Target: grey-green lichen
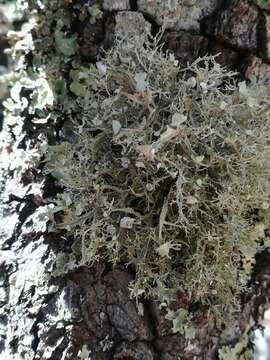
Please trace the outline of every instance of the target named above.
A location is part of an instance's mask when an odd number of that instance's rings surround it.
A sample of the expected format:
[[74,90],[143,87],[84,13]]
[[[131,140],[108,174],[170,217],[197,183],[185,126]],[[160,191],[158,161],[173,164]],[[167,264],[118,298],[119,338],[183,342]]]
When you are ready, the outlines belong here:
[[250,339],[247,331],[246,330],[239,340],[234,346],[222,346],[219,350],[218,354],[220,360],[250,360],[254,359],[254,355],[251,350],[249,346]]
[[253,0],[253,4],[254,3],[260,7],[260,8],[269,10],[270,3],[269,0]]
[[221,3],[219,0],[171,0],[167,1],[161,0],[138,0],[138,6],[139,10],[143,12],[152,18],[160,25],[164,27],[169,29],[180,30],[195,31],[199,32],[200,26],[200,22],[203,18],[212,14],[217,10]]
[[50,149],[46,171],[52,172],[63,186],[71,204],[65,209],[61,227],[73,232],[76,238],[81,238],[82,254],[81,263],[92,264],[103,259],[113,264],[124,263],[136,269],[136,277],[130,287],[132,296],[158,297],[162,288],[173,290],[167,305],[185,294],[190,293],[189,302],[200,302],[207,305],[215,314],[218,323],[226,322],[239,307],[239,295],[245,288],[254,256],[259,247],[257,241],[264,235],[257,232],[259,225],[269,208],[269,116],[269,89],[255,84],[235,83],[234,74],[223,68],[211,57],[200,59],[185,69],[180,68],[173,55],[162,51],[157,39],[145,40],[144,47],[139,41],[119,42],[95,65],[73,71],[71,89],[77,96],[78,111],[73,119],[77,140],[75,144],[63,143],[55,156],[54,148]]
[[[130,267],[135,272],[135,279],[130,285],[131,297],[151,297],[160,301],[160,307],[167,312],[166,318],[172,321],[173,331],[181,333],[192,339],[195,335],[189,304],[199,303],[215,316],[218,327],[229,324],[240,306],[240,293],[248,290],[247,284],[256,252],[270,245],[264,238],[264,230],[269,219],[269,89],[257,84],[236,83],[233,73],[219,66],[212,56],[200,59],[186,68],[181,68],[172,54],[165,53],[159,43],[160,38],[135,38],[119,42],[94,64],[85,63],[78,54],[79,35],[72,30],[72,24],[90,17],[93,24],[102,15],[97,1],[90,9],[78,1],[70,11],[70,2],[64,0],[61,8],[58,1],[33,1],[28,1],[29,9],[33,11],[34,19],[23,34],[14,35],[14,41],[26,40],[13,52],[17,58],[32,54],[32,66],[22,66],[17,72],[12,86],[13,95],[7,103],[7,116],[13,116],[14,127],[25,122],[24,117],[16,104],[20,104],[29,110],[31,122],[47,131],[50,144],[46,158],[46,169],[64,186],[64,192],[54,199],[55,207],[50,209],[51,230],[57,228],[73,235],[81,247],[78,264],[73,257],[59,256],[55,271],[56,276],[71,270],[64,263],[71,264],[74,268],[81,264],[91,265],[97,261],[109,261],[114,265],[120,263]],[[70,141],[57,142],[53,125],[64,120],[68,127],[70,136],[60,135]],[[60,224],[52,217],[57,211],[62,215]],[[27,104],[23,98],[25,88],[28,92]]]

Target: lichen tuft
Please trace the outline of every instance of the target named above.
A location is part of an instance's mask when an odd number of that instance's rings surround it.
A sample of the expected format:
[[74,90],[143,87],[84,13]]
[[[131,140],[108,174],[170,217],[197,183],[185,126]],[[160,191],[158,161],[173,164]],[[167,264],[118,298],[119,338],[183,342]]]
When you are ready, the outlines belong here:
[[246,289],[249,271],[259,246],[260,237],[256,235],[256,228],[265,218],[269,204],[270,157],[269,146],[270,123],[269,112],[269,89],[256,84],[236,83],[235,74],[220,66],[212,56],[201,58],[182,69],[172,54],[164,52],[159,44],[160,36],[153,39],[145,38],[144,44],[137,39],[121,40],[96,63],[86,69],[73,69],[71,90],[77,95],[77,110],[74,114],[73,125],[77,142],[62,144],[62,152],[57,147],[57,156],[48,157],[47,171],[56,174],[70,201],[64,210],[62,222],[58,226],[72,232],[81,242],[81,263],[90,265],[97,261],[105,260],[114,264],[123,263],[135,269],[136,276],[130,287],[131,295],[157,298],[164,302],[165,291],[167,307],[176,302],[183,309],[196,302],[206,305],[215,316],[218,326],[229,322],[230,317],[239,309],[240,295]]

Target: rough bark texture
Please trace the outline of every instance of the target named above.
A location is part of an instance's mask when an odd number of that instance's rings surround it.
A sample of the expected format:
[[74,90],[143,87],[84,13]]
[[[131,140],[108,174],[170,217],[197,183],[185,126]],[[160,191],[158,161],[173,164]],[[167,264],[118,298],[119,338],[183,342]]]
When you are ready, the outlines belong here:
[[[128,269],[119,267],[112,270],[108,265],[100,264],[93,268],[84,267],[72,272],[66,269],[66,273],[52,278],[55,260],[63,252],[70,252],[72,242],[47,233],[46,199],[58,192],[52,179],[44,176],[38,148],[36,142],[36,130],[28,124],[22,133],[10,135],[6,131],[0,134],[1,191],[0,200],[0,360],[36,360],[99,359],[136,360],[217,359],[220,339],[213,323],[205,323],[203,316],[197,319],[198,331],[196,342],[190,343],[181,335],[172,333],[171,326],[156,302],[150,300],[137,304],[129,298],[128,284],[134,275]],[[154,33],[166,16],[170,25],[163,35],[166,45],[182,63],[190,62],[207,53],[220,53],[218,59],[222,65],[228,65],[240,71],[243,78],[251,79],[254,75],[259,81],[270,83],[270,57],[269,52],[270,14],[244,1],[223,2],[215,1],[201,1],[198,10],[171,8],[173,2],[167,0],[163,11],[159,1],[115,1],[103,0],[103,7],[106,11],[106,17],[93,24],[86,22],[80,26],[80,55],[90,61],[94,61],[100,49],[110,43],[113,31],[118,32],[142,31],[151,26]],[[270,256],[266,254],[262,261],[265,265],[258,274],[258,294],[244,304],[242,313],[236,321],[236,330],[232,331],[230,342],[234,344],[244,331],[252,313],[256,315],[268,296],[269,268],[266,261]],[[0,52],[6,45],[6,37],[0,33]],[[1,65],[6,65],[6,56],[0,55]],[[264,17],[263,26],[258,29],[258,24]],[[181,21],[181,10],[185,14]],[[259,43],[258,31],[261,35]]]
[[[256,52],[257,50],[258,15],[258,9],[252,5],[243,1],[230,1],[228,6],[220,11],[217,17],[213,18],[213,22],[209,28],[208,35],[212,35],[221,42],[240,49]],[[210,31],[213,30],[213,33]]]

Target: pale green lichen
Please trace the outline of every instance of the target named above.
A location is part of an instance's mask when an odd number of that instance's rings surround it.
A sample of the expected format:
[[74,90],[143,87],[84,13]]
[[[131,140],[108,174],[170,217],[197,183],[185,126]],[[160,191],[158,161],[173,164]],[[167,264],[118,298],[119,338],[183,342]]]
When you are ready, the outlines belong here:
[[[229,324],[240,304],[240,293],[246,291],[256,252],[270,245],[264,237],[264,229],[269,220],[269,89],[255,84],[236,83],[233,74],[218,65],[213,57],[200,59],[186,69],[180,68],[173,55],[164,53],[157,39],[121,41],[95,64],[86,64],[79,58],[77,37],[71,29],[71,21],[86,20],[88,10],[80,4],[75,5],[77,13],[58,6],[58,0],[47,1],[29,1],[30,8],[34,9],[37,25],[30,24],[25,32],[28,41],[22,41],[16,51],[18,55],[32,51],[33,59],[29,72],[22,72],[22,81],[18,77],[14,95],[21,107],[25,87],[29,92],[27,108],[31,114],[31,121],[38,125],[63,119],[72,124],[73,137],[71,142],[55,143],[55,132],[50,139],[54,145],[48,148],[46,169],[64,186],[64,192],[53,199],[55,206],[48,207],[48,216],[51,220],[50,232],[56,227],[73,235],[81,244],[81,254],[77,258],[61,255],[55,265],[55,275],[59,276],[79,264],[74,262],[79,258],[80,264],[92,264],[96,261],[110,261],[113,265],[121,263],[131,267],[136,275],[129,288],[133,297],[150,297],[160,300],[161,308],[172,322],[173,331],[192,339],[195,335],[192,319],[193,313],[187,310],[190,304],[198,302],[215,315],[218,327]],[[11,100],[9,127],[15,129],[24,119],[15,101]],[[238,354],[238,349],[224,348],[219,353],[229,355],[231,350]],[[56,212],[62,214],[61,223],[57,223],[53,217]],[[23,40],[25,34],[14,35],[14,41]],[[101,14],[93,11],[93,21]],[[25,79],[32,82],[28,87]]]
[[[74,144],[63,143],[63,153],[47,163],[47,171],[62,174],[57,176],[73,203],[64,210],[63,222],[59,226],[72,232],[81,239],[82,253],[81,263],[91,264],[103,258],[115,264],[120,262],[133,266],[136,270],[136,279],[130,284],[131,296],[153,296],[161,299],[160,288],[171,289],[181,301],[181,293],[190,292],[190,302],[199,301],[215,313],[218,325],[229,322],[235,311],[239,310],[239,296],[246,286],[248,275],[242,265],[252,262],[259,246],[254,237],[254,230],[269,205],[269,122],[268,105],[269,89],[255,84],[248,86],[244,83],[236,84],[233,79],[234,74],[219,66],[213,57],[200,58],[186,69],[181,69],[172,54],[164,54],[156,39],[146,40],[144,46],[135,39],[128,43],[119,41],[97,66],[89,66],[86,77],[84,70],[72,73],[72,80],[79,86],[76,90],[78,110],[72,121],[79,140]],[[167,302],[168,306],[177,299],[171,297]],[[183,331],[177,324],[177,312],[174,326]]]
[[270,4],[269,0],[253,0],[253,2],[259,6],[259,7],[263,9],[267,8],[269,9]]
[[77,37],[77,35],[73,35],[69,37],[66,36],[64,32],[60,31],[57,30],[55,33],[55,41],[56,47],[60,52],[66,56],[70,56],[75,54],[78,48]]
[[247,331],[244,332],[244,333],[235,345],[236,346],[223,346],[219,349],[218,353],[219,357],[220,360],[250,360],[254,359],[254,356],[251,349],[249,344],[250,342],[250,338]]

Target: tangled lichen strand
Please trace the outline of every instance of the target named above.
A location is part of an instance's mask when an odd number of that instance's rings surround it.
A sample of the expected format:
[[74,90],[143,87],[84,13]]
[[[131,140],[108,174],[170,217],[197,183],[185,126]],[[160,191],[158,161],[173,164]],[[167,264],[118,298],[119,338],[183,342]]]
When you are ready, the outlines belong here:
[[[171,289],[173,293],[191,293],[190,301],[207,304],[216,314],[219,323],[238,309],[240,293],[246,285],[250,262],[258,249],[259,234],[254,236],[254,230],[269,206],[269,125],[269,89],[255,84],[235,83],[233,74],[216,63],[212,56],[199,59],[185,69],[181,69],[172,54],[164,53],[158,43],[158,38],[145,41],[144,46],[135,38],[129,41],[118,41],[113,49],[107,52],[101,61],[87,69],[78,68],[72,78],[80,90],[77,99],[78,110],[74,118],[74,126],[78,141],[74,144],[63,143],[57,150],[57,156],[48,157],[47,170],[56,174],[65,189],[66,208],[61,227],[73,232],[81,240],[82,252],[82,263],[90,264],[103,258],[115,264],[122,262],[136,268],[136,277],[131,286],[131,294],[136,297],[141,295],[161,298],[162,289]],[[55,153],[52,147],[50,153]]]

